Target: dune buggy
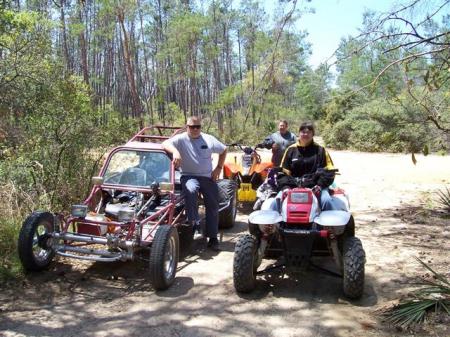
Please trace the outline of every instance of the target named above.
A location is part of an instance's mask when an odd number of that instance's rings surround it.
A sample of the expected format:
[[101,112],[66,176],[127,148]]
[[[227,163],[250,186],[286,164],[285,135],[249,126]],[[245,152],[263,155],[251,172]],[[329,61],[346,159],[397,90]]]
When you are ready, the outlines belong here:
[[[87,199],[81,204],[72,206],[70,215],[40,211],[32,213],[24,222],[19,235],[18,250],[20,260],[25,270],[38,271],[45,269],[56,255],[77,259],[108,262],[133,260],[148,253],[145,259],[149,261],[149,279],[154,289],[166,289],[172,284],[175,277],[180,249],[189,249],[193,239],[193,228],[186,220],[185,205],[179,181],[180,172],[175,170],[170,157],[162,148],[161,142],[169,137],[182,131],[180,127],[152,126],[143,129],[124,145],[114,148],[108,155],[98,176],[92,178],[93,187]],[[221,218],[226,220],[228,226],[234,222],[235,211],[231,196],[235,194],[234,184],[224,180],[218,182],[220,193],[220,212],[226,214]],[[140,250],[144,254],[137,254]]]

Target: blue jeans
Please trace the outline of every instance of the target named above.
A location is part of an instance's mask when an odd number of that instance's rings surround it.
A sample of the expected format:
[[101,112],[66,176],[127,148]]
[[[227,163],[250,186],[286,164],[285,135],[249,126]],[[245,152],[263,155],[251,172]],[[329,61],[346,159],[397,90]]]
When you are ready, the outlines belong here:
[[198,212],[198,192],[202,193],[204,201],[206,213],[206,226],[204,235],[210,238],[217,238],[218,230],[219,193],[217,184],[210,177],[196,176],[191,176],[187,175],[181,177],[182,192],[185,199],[188,220],[192,223],[198,223],[200,219]]
[[347,210],[344,201],[340,200],[341,199],[331,197],[329,193],[329,189],[324,187],[321,191],[320,199],[321,209],[322,211],[331,210],[341,210],[345,211]]

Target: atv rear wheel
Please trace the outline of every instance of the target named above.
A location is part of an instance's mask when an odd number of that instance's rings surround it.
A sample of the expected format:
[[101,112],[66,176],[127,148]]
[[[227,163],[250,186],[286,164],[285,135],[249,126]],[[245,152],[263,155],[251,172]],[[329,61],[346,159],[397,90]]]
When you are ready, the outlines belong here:
[[241,292],[250,292],[256,287],[256,273],[257,269],[256,262],[257,259],[258,241],[255,237],[249,234],[239,237],[239,238],[235,246],[233,268],[233,280],[236,291]]
[[229,195],[230,203],[228,207],[223,210],[219,213],[219,228],[232,228],[234,225],[237,212],[237,194],[236,183],[231,180],[226,179],[218,181],[220,198],[222,198],[226,195]]
[[365,253],[360,240],[356,237],[347,237],[344,239],[343,256],[343,289],[344,293],[348,298],[355,299],[359,298],[362,296],[364,289],[365,267]]
[[160,225],[155,234],[151,249],[149,266],[150,272],[150,282],[155,290],[166,290],[173,282],[175,277],[179,255],[179,241],[177,229],[169,225]]
[[40,271],[46,268],[51,262],[55,254],[54,250],[49,245],[51,238],[50,234],[54,231],[54,215],[48,212],[34,212],[24,221],[19,235],[18,244],[18,252],[19,258],[25,270],[30,271]]

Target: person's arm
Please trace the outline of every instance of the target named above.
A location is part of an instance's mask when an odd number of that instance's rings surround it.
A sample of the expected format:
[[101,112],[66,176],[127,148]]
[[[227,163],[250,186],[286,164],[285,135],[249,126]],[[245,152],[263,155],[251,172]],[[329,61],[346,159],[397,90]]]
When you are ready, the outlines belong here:
[[171,140],[167,140],[162,143],[162,145],[163,149],[168,152],[172,154],[172,160],[175,167],[176,168],[178,168],[181,164],[182,159],[180,154],[176,147],[169,141]]
[[281,167],[284,173],[288,175],[291,175],[290,165],[291,161],[290,154],[290,148],[288,147],[285,151],[283,157],[281,161]]
[[276,143],[276,137],[275,139],[274,134],[271,134],[268,138],[273,142],[272,147],[272,152],[276,152],[279,148],[280,147],[279,144]]
[[215,182],[218,179],[223,168],[226,157],[227,152],[227,148],[225,148],[223,152],[219,154],[217,165],[213,171],[212,174],[212,178]]

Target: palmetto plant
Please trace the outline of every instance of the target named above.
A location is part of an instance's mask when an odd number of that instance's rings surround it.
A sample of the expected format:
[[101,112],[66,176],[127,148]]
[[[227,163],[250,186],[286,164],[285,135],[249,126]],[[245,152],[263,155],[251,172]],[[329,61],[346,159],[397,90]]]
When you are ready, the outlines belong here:
[[426,269],[432,273],[432,278],[424,279],[417,283],[421,287],[411,293],[407,299],[403,300],[397,305],[385,312],[384,315],[387,321],[397,326],[407,328],[415,324],[422,323],[425,319],[427,313],[433,311],[437,313],[440,312],[450,315],[450,280],[443,275],[434,271],[430,266],[418,258],[416,258]]
[[439,190],[436,192],[438,196],[438,200],[439,204],[443,206],[449,213],[450,211],[450,188],[446,186],[445,190]]

